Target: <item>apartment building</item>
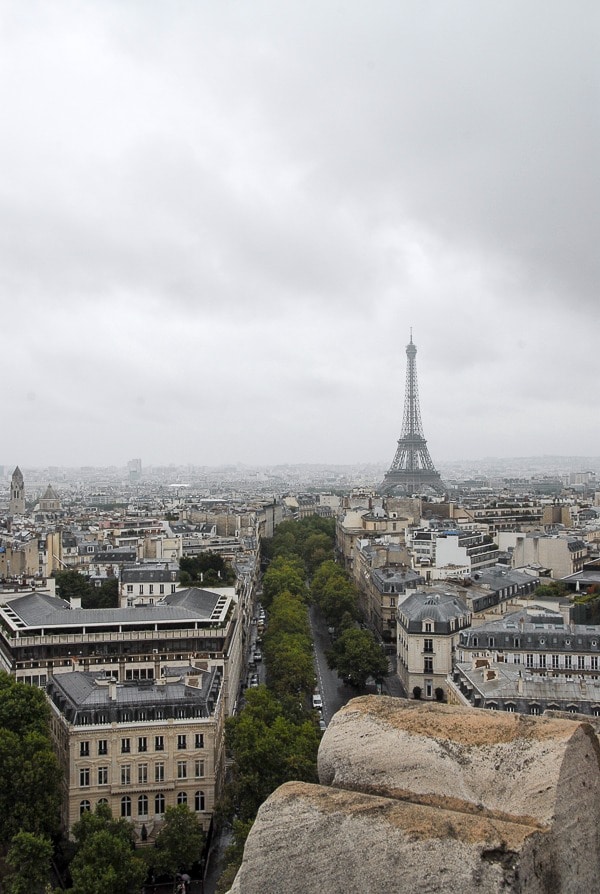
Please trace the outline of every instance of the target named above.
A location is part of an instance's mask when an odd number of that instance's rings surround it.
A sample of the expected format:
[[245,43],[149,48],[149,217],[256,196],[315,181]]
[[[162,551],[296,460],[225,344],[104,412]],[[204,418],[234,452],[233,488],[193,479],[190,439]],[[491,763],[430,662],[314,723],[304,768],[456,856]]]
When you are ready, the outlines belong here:
[[450,577],[459,578],[469,576],[482,569],[494,566],[498,562],[499,552],[497,545],[490,541],[489,536],[480,531],[437,527],[408,528],[407,533],[407,545],[412,554],[414,567],[424,569],[424,574],[428,580],[444,579]]
[[517,536],[513,553],[513,567],[519,567],[530,565],[538,566],[550,570],[552,578],[559,580],[582,570],[589,551],[586,542],[579,537],[566,534],[555,535],[543,534],[538,531]]
[[437,592],[433,590],[419,590],[407,595],[400,603],[397,614],[397,671],[409,697],[421,697],[427,699],[445,697],[448,676],[452,671],[455,649],[461,632],[471,624],[472,614],[464,601],[454,592]]
[[481,658],[497,663],[516,666],[526,672],[528,676],[538,675],[544,677],[569,680],[578,677],[600,679],[600,627],[567,623],[561,611],[534,604],[506,614],[497,619],[461,632],[457,645],[457,662],[468,663]]
[[50,677],[78,670],[95,673],[104,672],[120,683],[148,680],[160,680],[169,669],[183,666],[202,667],[208,662],[220,662],[223,667],[223,697],[227,714],[233,712],[243,675],[243,635],[238,602],[233,588],[218,593],[191,587],[170,593],[153,605],[112,609],[76,609],[60,598],[35,591],[5,599],[0,605],[0,666],[24,682],[45,687]]
[[223,726],[224,722],[223,675],[221,666],[215,665],[202,670],[187,668],[156,681],[119,683],[111,676],[76,671],[52,676],[47,691],[52,710],[52,734],[63,770],[63,829],[69,830],[83,813],[94,809],[99,802],[108,803],[113,815],[131,821],[137,840],[151,842],[160,829],[167,807],[185,804],[197,815],[204,829],[208,830],[215,802],[223,785],[225,769]]
[[122,607],[135,605],[152,604],[177,590],[177,581],[179,568],[178,563],[138,563],[134,565],[127,565],[122,568],[119,589],[119,599]]

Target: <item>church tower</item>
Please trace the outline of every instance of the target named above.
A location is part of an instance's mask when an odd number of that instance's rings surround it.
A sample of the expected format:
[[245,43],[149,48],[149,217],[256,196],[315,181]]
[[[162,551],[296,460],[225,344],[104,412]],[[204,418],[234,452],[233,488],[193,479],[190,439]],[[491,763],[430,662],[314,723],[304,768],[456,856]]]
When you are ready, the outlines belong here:
[[25,495],[23,475],[18,466],[14,470],[11,481],[9,505],[9,516],[25,515]]

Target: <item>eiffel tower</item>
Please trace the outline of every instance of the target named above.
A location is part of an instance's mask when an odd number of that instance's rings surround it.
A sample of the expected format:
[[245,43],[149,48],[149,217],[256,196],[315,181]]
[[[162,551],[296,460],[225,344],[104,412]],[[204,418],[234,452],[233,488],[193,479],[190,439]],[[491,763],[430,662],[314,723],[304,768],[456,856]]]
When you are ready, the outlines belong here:
[[381,494],[399,494],[405,495],[418,494],[430,490],[444,494],[445,488],[440,475],[435,468],[431,459],[423,433],[419,404],[416,365],[417,349],[412,340],[412,329],[410,341],[406,348],[407,360],[406,385],[403,422],[401,434],[394,459],[390,467],[378,489]]

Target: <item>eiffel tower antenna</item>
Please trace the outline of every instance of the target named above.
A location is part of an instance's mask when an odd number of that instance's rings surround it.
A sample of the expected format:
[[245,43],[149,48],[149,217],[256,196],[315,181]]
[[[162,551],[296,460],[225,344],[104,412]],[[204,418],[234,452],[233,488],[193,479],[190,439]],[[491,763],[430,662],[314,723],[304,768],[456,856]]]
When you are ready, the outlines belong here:
[[383,494],[402,494],[406,495],[417,494],[432,490],[438,493],[443,493],[445,489],[439,473],[435,468],[431,459],[423,432],[419,405],[416,360],[417,348],[412,341],[412,326],[410,332],[410,341],[406,348],[407,362],[405,397],[402,429],[395,456],[390,468],[379,487],[379,492]]

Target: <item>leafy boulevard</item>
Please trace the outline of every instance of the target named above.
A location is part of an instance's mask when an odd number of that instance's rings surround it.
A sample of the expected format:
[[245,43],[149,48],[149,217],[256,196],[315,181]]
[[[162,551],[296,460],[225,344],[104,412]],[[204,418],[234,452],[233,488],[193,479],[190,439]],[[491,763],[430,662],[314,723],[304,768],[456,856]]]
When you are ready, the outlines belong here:
[[318,782],[317,753],[321,735],[311,698],[315,687],[314,655],[309,616],[309,604],[315,604],[337,635],[327,657],[328,665],[353,686],[362,687],[370,676],[380,681],[387,672],[387,659],[372,634],[358,626],[358,601],[355,586],[334,559],[335,521],[313,516],[299,521],[287,521],[278,526],[273,538],[262,544],[262,557],[267,566],[263,579],[263,605],[269,618],[262,645],[267,671],[267,685],[247,690],[245,705],[240,713],[226,721],[226,744],[232,767],[224,795],[217,812],[217,823],[231,828],[232,842],[225,854],[224,868],[217,886],[217,894],[225,894],[230,888],[242,858],[244,844],[259,807],[279,785],[292,780]]
[[[344,681],[361,688],[370,676],[379,681],[387,671],[387,661],[371,633],[360,628],[355,587],[334,559],[334,521],[315,517],[281,523],[274,537],[261,545],[264,566],[262,603],[269,619],[262,642],[268,684],[246,690],[243,710],[226,720],[225,739],[231,768],[224,792],[215,812],[215,826],[231,830],[231,838],[217,892],[227,891],[240,864],[244,845],[259,807],[278,786],[289,780],[317,782],[317,753],[322,732],[311,702],[316,680],[309,607],[315,604],[335,635],[326,660]],[[201,855],[206,839],[195,814],[184,804],[168,809],[154,848],[135,848],[130,823],[113,817],[107,804],[99,803],[93,812],[85,812],[72,829],[72,841],[60,838],[60,811],[63,782],[50,735],[51,712],[42,691],[0,672],[0,888],[4,894],[28,894],[52,890],[48,885],[53,862],[70,881],[72,894],[131,894],[139,891],[150,874],[173,876],[189,863],[189,854]],[[65,599],[80,598],[87,607],[109,605],[114,599],[113,586],[93,589],[76,571],[57,572],[57,588]],[[207,577],[228,581],[228,567],[217,567],[212,556],[208,564],[190,564],[182,571],[192,584],[206,582]]]

